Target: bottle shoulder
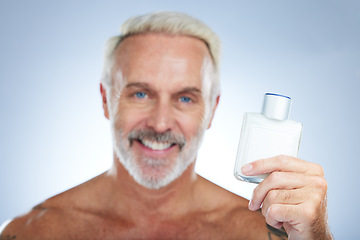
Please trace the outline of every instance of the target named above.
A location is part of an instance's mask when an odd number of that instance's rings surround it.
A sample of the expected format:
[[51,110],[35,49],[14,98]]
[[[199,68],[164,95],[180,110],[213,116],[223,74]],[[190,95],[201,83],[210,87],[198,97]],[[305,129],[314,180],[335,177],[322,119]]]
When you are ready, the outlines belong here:
[[282,120],[271,119],[264,116],[263,114],[259,113],[254,113],[248,112],[244,114],[244,127],[256,126],[261,127],[269,128],[282,129],[294,129],[301,130],[302,128],[302,123],[289,119],[281,121]]

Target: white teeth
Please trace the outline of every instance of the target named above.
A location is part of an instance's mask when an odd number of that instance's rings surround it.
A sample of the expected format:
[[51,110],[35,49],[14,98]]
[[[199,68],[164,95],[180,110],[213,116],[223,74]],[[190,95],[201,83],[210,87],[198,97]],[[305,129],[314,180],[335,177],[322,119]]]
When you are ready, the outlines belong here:
[[153,150],[163,150],[168,149],[171,145],[170,143],[166,142],[162,142],[152,141],[144,139],[141,140],[144,145],[149,148]]

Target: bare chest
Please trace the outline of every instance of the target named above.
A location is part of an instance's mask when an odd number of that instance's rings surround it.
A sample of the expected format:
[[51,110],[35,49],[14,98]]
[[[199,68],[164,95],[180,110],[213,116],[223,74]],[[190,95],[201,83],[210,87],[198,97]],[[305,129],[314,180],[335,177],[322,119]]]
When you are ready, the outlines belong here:
[[176,220],[142,219],[135,221],[130,221],[118,219],[106,219],[86,221],[76,227],[74,226],[71,231],[67,231],[68,236],[62,239],[85,239],[89,240],[94,239],[114,240],[121,239],[198,239],[205,239],[209,240],[214,239],[244,239],[248,240],[255,239],[268,239],[267,234],[266,225],[253,222],[242,221],[238,219],[228,218],[208,221],[198,217]]
[[91,229],[79,231],[79,229],[69,232],[69,239],[102,239],[106,240],[129,239],[155,239],[159,240],[164,239],[222,239],[230,239],[229,237],[230,229],[218,226],[208,226],[196,223],[186,225],[179,223],[178,225],[166,223],[159,224],[159,223],[144,226],[138,225],[129,226],[109,225],[105,226],[103,225],[97,226]]

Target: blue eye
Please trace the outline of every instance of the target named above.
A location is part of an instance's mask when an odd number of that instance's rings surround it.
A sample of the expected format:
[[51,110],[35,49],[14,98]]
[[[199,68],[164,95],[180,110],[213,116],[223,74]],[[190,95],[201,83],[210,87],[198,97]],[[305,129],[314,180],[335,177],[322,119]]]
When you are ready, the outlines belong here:
[[187,97],[180,97],[180,101],[186,103],[188,103],[192,101],[191,98]]
[[145,98],[146,97],[146,93],[142,92],[139,92],[135,93],[135,96],[138,98]]

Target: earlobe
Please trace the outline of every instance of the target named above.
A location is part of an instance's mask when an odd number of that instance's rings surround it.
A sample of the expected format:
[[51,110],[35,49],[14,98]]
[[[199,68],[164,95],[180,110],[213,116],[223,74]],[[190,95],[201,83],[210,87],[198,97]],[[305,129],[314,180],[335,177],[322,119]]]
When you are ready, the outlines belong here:
[[220,95],[218,95],[216,99],[216,102],[212,110],[212,115],[208,126],[207,128],[208,130],[211,126],[212,121],[216,110],[220,99]]
[[104,112],[104,116],[108,119],[109,119],[109,114],[108,107],[107,103],[106,92],[104,88],[100,82],[100,91],[102,98],[103,108]]

